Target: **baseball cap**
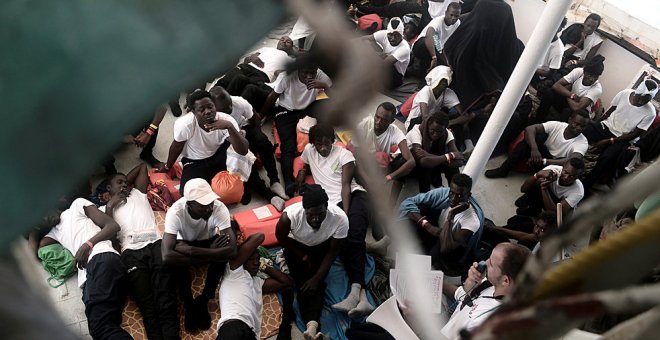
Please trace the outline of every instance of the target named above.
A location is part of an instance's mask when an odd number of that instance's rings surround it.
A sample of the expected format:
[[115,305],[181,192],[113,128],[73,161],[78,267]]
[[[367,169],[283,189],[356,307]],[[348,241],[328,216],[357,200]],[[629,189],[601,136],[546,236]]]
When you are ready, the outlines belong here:
[[212,189],[208,182],[203,179],[199,178],[194,178],[185,183],[184,192],[184,197],[189,201],[194,201],[200,204],[204,205],[208,205],[215,201],[219,197]]

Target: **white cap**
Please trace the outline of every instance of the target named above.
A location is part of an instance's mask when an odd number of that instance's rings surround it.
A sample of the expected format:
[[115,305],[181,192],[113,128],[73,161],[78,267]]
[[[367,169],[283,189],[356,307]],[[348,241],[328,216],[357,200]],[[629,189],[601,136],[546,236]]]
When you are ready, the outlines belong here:
[[[404,29],[404,22],[398,17],[394,17],[390,19],[390,20],[387,27],[387,33],[399,32],[402,36],[403,35]],[[398,20],[399,24],[398,24],[397,28],[393,28],[392,25],[393,22]]]
[[185,183],[184,192],[184,197],[189,201],[194,201],[202,205],[208,205],[214,202],[219,197],[212,189],[208,182],[203,179],[199,178],[194,178]]
[[437,66],[430,71],[425,78],[426,84],[433,88],[437,87],[442,79],[447,79],[447,85],[451,84],[452,76],[452,71],[448,66],[440,65],[442,66]]

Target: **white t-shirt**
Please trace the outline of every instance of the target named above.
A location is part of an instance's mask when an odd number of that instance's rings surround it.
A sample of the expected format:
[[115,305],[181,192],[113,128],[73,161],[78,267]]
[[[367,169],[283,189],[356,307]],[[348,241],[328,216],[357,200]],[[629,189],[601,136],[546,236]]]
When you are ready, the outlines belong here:
[[164,231],[165,233],[177,235],[177,239],[187,241],[206,240],[212,237],[219,231],[226,229],[230,227],[230,215],[228,210],[224,204],[218,200],[215,201],[213,211],[208,220],[202,219],[193,219],[190,215],[187,208],[187,199],[184,197],[179,198],[166,213]]
[[[600,43],[604,41],[598,32],[595,32],[585,37],[583,44],[583,49],[578,48],[574,51],[573,55],[581,60],[585,60],[591,48]],[[565,49],[569,48],[573,45],[567,45]]]
[[[293,72],[287,76],[286,72],[281,72],[273,83],[269,84],[276,93],[280,94],[278,101],[278,105],[288,110],[301,110],[306,108],[315,101],[321,90],[316,88],[308,90],[306,85],[299,80],[298,72]],[[317,72],[315,79],[325,83],[331,86],[332,82],[328,76],[319,69]]]
[[632,132],[636,127],[646,131],[650,128],[656,116],[656,111],[654,106],[650,102],[640,107],[635,106],[630,103],[629,96],[635,91],[628,89],[620,92],[616,95],[612,101],[611,106],[616,106],[616,108],[608,118],[602,123],[608,128],[611,133],[617,137],[627,133]]
[[575,68],[568,74],[563,78],[570,84],[572,84],[571,92],[574,93],[580,97],[586,97],[592,100],[592,104],[587,107],[588,110],[590,110],[592,105],[599,99],[602,94],[602,87],[598,79],[592,85],[588,86],[583,85],[583,75],[584,73],[583,68]]
[[253,331],[256,335],[256,339],[260,339],[261,324],[263,309],[262,287],[265,280],[257,276],[253,276],[241,266],[232,271],[228,262],[219,289],[219,299],[221,315],[217,328],[219,330],[226,320],[235,319],[240,320],[247,324]]
[[564,46],[561,40],[559,38],[550,44],[548,49],[539,67],[548,67],[546,68],[557,70],[561,68],[564,49]]
[[396,46],[392,46],[387,38],[387,30],[381,30],[374,33],[373,37],[378,44],[382,47],[385,54],[393,56],[397,61],[394,65],[395,69],[402,75],[404,74],[409,63],[410,59],[410,47],[407,41],[403,40]]
[[[404,133],[397,127],[393,124],[390,124],[387,129],[380,135],[375,136],[374,141],[375,139],[375,152],[384,152],[388,154],[392,154],[390,151],[392,145],[399,145],[400,142],[406,140]],[[369,119],[373,120],[373,117],[366,117],[363,121],[359,123],[358,128],[359,131],[364,131],[363,125],[367,124],[366,120]],[[357,140],[352,140],[353,145],[358,146]],[[367,140],[371,140],[373,138],[367,135]]]
[[444,16],[448,7],[450,3],[455,2],[459,2],[459,0],[445,0],[441,2],[429,1],[428,2],[428,12],[429,14],[432,18],[436,18],[440,16]]
[[260,53],[259,57],[262,61],[264,65],[263,67],[259,67],[253,63],[249,63],[249,65],[265,73],[271,82],[275,80],[275,72],[285,70],[286,64],[294,60],[284,51],[271,47],[264,47],[254,52]]
[[463,329],[471,330],[480,325],[501,305],[501,300],[493,299],[494,289],[492,286],[483,290],[479,296],[473,300],[473,307],[466,305],[461,309],[461,305],[463,300],[466,295],[463,287],[459,287],[455,292],[454,296],[458,303],[457,307],[445,326],[441,330],[442,334],[449,339],[459,339],[459,332]]
[[[329,198],[329,205],[335,205],[342,201],[341,193],[342,183],[342,167],[351,162],[355,162],[355,158],[351,152],[341,147],[333,145],[330,154],[326,157],[321,156],[315,149],[312,143],[306,145],[301,156],[303,162],[309,165],[314,181],[322,187],[326,192]],[[351,192],[358,190],[365,191],[364,188],[356,183],[355,179],[352,179],[351,186]]]
[[574,209],[584,196],[584,189],[582,183],[578,178],[571,186],[561,186],[559,183],[559,177],[561,174],[563,167],[558,165],[549,165],[542,170],[551,170],[557,174],[557,180],[550,185],[551,192],[559,199],[565,199],[569,205]]
[[[147,195],[141,192],[137,189],[133,188],[126,199],[126,203],[116,208],[113,214],[115,220],[121,228],[117,235],[121,248],[122,252],[128,249],[133,250],[141,249],[149,244],[154,242],[161,238],[155,220],[155,216],[147,198]],[[106,212],[106,206],[98,208],[104,212]]]
[[[181,154],[185,158],[196,160],[200,160],[208,158],[214,155],[217,151],[220,145],[222,145],[229,136],[228,130],[218,130],[207,132],[200,127],[194,114],[190,113],[180,117],[175,121],[174,128],[174,140],[178,142],[186,142]],[[237,123],[230,115],[220,112],[216,112],[216,119],[220,119],[229,121],[237,131],[240,129]]]
[[566,140],[564,137],[564,132],[568,124],[563,122],[555,121],[549,121],[542,124],[544,129],[548,136],[544,144],[550,153],[555,158],[564,158],[569,157],[572,153],[576,152],[584,155],[588,148],[588,141],[584,135],[580,134],[572,139]]
[[[477,214],[471,204],[466,210],[455,215],[452,224],[452,232],[455,232],[461,229],[469,230],[475,233],[479,230],[480,226],[480,222]],[[442,228],[448,216],[449,208],[443,210],[439,218],[438,223],[438,227]]]
[[335,205],[331,204],[328,205],[326,217],[318,230],[313,229],[307,222],[304,208],[301,201],[286,208],[284,211],[291,222],[291,232],[287,236],[307,246],[314,246],[322,243],[331,238],[342,239],[347,237],[349,225],[347,216],[342,209]]
[[[82,198],[75,199],[69,208],[61,213],[59,224],[52,228],[46,236],[58,242],[65,248],[75,255],[78,250],[82,245],[101,231],[101,228],[94,223],[85,213],[84,208],[88,206],[95,206],[92,202]],[[96,243],[92,249],[88,258],[88,263],[97,254],[108,252],[118,254],[116,250],[112,247],[111,241],[107,240]],[[86,280],[86,270],[78,269],[78,284],[81,288]]]
[[[422,145],[422,135],[420,129],[420,125],[416,125],[406,134],[406,138],[408,142],[409,148],[410,146],[411,150],[414,144]],[[447,135],[447,137],[445,145],[448,145],[451,141],[455,140],[452,132],[448,129],[446,129]]]
[[254,112],[251,104],[246,100],[241,97],[237,96],[231,96],[232,104],[232,111],[230,114],[232,118],[236,121],[239,127],[243,127],[249,124],[248,120],[252,118]]
[[411,120],[420,116],[421,116],[421,112],[420,103],[426,103],[429,109],[429,115],[438,108],[446,107],[447,108],[452,108],[460,103],[460,102],[456,94],[452,89],[448,88],[437,98],[433,95],[433,91],[431,87],[427,85],[422,88],[417,94],[413,100],[413,103],[410,111],[405,123],[406,128],[408,130]]
[[449,38],[456,30],[460,25],[460,20],[457,20],[452,26],[447,26],[444,20],[446,15],[443,15],[433,19],[429,23],[420,33],[418,39],[420,43],[424,43],[424,41],[420,39],[426,36],[427,31],[429,27],[433,27],[434,29],[440,36],[443,47]]

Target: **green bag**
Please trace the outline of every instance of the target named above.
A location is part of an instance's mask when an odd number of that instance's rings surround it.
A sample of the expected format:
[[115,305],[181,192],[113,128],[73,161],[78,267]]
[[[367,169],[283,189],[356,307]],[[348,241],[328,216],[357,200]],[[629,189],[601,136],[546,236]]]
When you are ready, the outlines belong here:
[[71,252],[65,248],[60,244],[51,244],[38,249],[38,256],[44,268],[50,276],[47,280],[48,284],[53,288],[56,288],[65,283],[66,279],[72,275],[76,270],[75,263],[75,259]]

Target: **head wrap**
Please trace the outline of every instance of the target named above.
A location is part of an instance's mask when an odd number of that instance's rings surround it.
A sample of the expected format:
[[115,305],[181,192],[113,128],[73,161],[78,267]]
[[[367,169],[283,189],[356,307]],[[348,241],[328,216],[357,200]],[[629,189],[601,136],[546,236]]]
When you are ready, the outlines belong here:
[[[404,24],[402,20],[398,17],[394,17],[390,19],[390,20],[387,27],[387,33],[399,32],[402,36],[403,35],[404,29]],[[393,23],[395,23],[398,22],[398,26],[395,28],[393,27]]]
[[605,59],[602,55],[596,55],[586,61],[586,63],[583,68],[584,72],[586,72],[596,76],[600,76],[603,73],[604,69],[604,65],[603,63]]
[[[657,83],[651,79],[645,79],[647,80],[641,82],[637,88],[636,87],[635,94],[643,96],[647,95],[651,95],[651,98],[654,98],[658,92],[659,87]],[[652,88],[650,89],[647,84],[647,82],[651,82],[651,83],[656,86],[651,86]]]
[[412,24],[416,27],[418,27],[420,23],[420,19],[415,15],[409,14],[402,16],[403,22],[404,24],[408,24],[408,23]]
[[320,185],[316,184],[305,184],[301,190],[303,208],[307,209],[327,204],[329,199],[324,189]]
[[447,79],[448,85],[451,84],[452,78],[452,71],[448,66],[440,65],[442,66],[437,66],[430,71],[425,78],[427,86],[428,84],[431,88],[435,88],[439,84],[442,79]]

